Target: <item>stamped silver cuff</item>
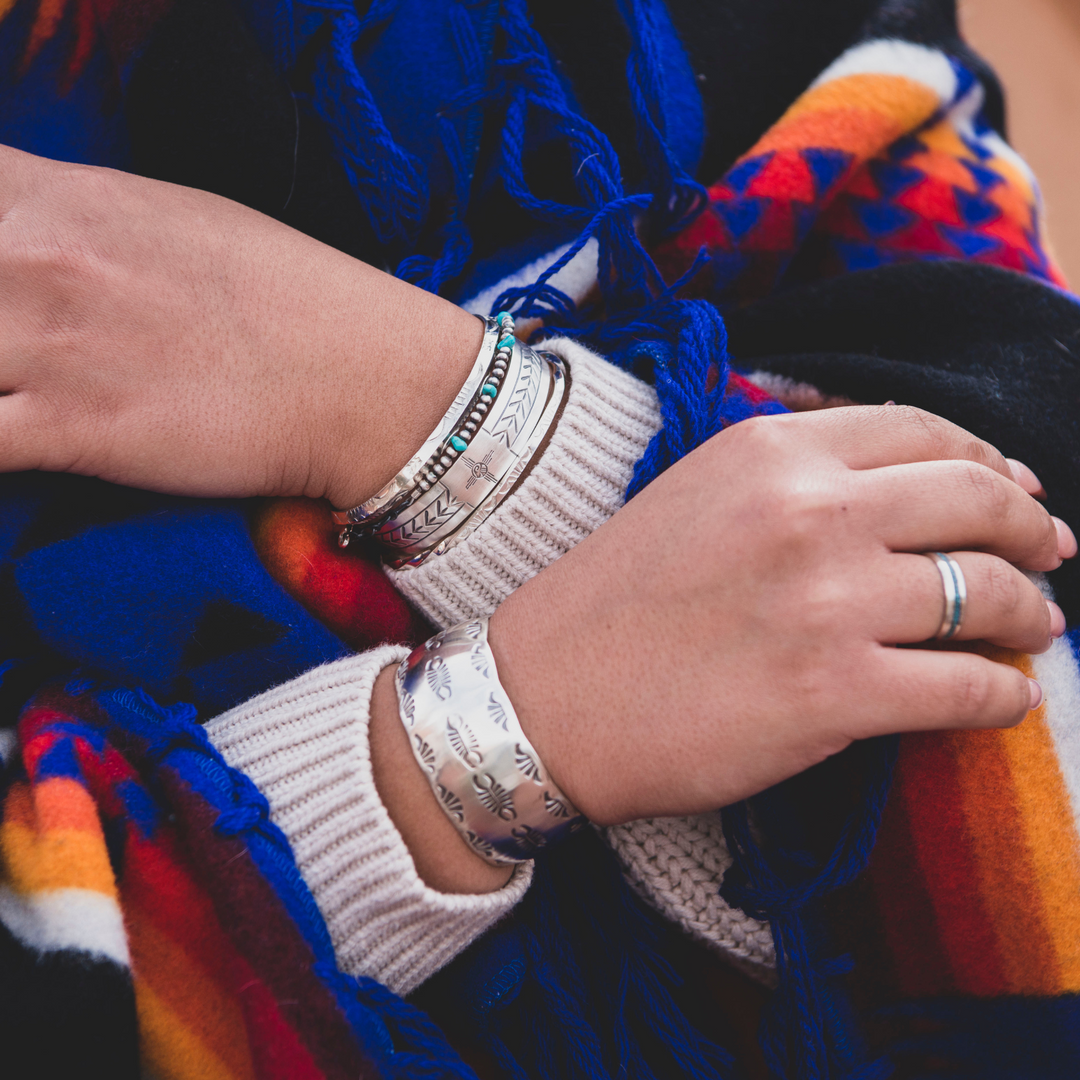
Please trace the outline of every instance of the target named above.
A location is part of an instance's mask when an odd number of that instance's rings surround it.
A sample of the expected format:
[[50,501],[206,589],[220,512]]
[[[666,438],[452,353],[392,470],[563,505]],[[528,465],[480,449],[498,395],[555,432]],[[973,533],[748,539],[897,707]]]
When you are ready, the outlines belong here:
[[532,859],[539,851],[581,826],[585,820],[553,781],[521,728],[510,700],[501,685],[487,637],[488,620],[483,618],[445,630],[420,646],[400,664],[396,674],[399,711],[417,761],[427,777],[440,804],[473,850],[488,862],[499,866]]

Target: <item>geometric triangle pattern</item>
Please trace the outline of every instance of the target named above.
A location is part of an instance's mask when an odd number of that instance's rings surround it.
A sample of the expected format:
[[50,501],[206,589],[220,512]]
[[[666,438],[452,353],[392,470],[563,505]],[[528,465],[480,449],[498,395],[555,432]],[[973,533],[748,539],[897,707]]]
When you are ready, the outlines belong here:
[[723,308],[756,300],[780,287],[892,263],[932,259],[957,259],[980,262],[1028,274],[1062,287],[1067,285],[1047,253],[1042,237],[1037,186],[1027,166],[970,106],[980,86],[950,58],[954,97],[943,96],[942,87],[864,67],[854,74],[843,69],[832,80],[823,75],[727,174],[709,189],[709,203],[695,221],[652,253],[667,281],[678,279],[703,249],[711,258],[684,288],[683,295],[711,299]]

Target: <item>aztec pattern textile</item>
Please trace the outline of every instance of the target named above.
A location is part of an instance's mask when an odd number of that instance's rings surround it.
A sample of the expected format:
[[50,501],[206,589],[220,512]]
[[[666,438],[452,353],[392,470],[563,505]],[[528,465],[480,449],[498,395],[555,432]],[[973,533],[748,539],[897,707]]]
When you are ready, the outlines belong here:
[[[348,979],[338,972],[327,930],[293,863],[287,840],[267,819],[268,804],[247,778],[223,765],[188,706],[162,711],[145,694],[123,690],[91,694],[85,682],[36,699],[20,720],[21,771],[6,783],[0,841],[4,871],[0,894],[0,965],[6,1075],[57,1077],[85,1072],[115,1078],[146,1076],[229,1080],[262,1076],[292,1080],[420,1075],[434,1060],[455,1058],[423,1015],[396,1000],[393,1038],[371,1007],[392,998],[378,983]],[[419,1060],[408,1053],[410,1037],[416,1042]]]
[[1044,250],[1036,183],[1026,164],[981,116],[984,88],[972,74],[939,51],[905,41],[874,41],[851,49],[830,66],[759,142],[709,191],[709,207],[693,224],[660,248],[657,256],[671,280],[684,271],[702,246],[712,256],[709,266],[696,277],[691,289],[726,304],[747,302],[772,292],[776,286],[908,260],[959,259],[1023,271],[1063,287],[1066,283]]
[[[333,963],[324,925],[257,790],[213,753],[196,722],[310,666],[386,639],[414,639],[424,631],[373,564],[333,550],[320,506],[291,501],[251,506],[156,497],[77,478],[20,476],[0,479],[1,724],[19,726],[7,739],[0,849],[0,1045],[18,1074],[61,1075],[82,1071],[184,1078],[473,1075],[423,1016],[376,985],[344,978]],[[939,1070],[984,1078],[1019,1077],[1032,1059],[1046,1078],[1080,1072],[1080,1009],[1073,900],[1077,894],[1076,745],[1044,715],[1011,733],[910,737],[902,742],[896,784],[869,874],[818,912],[822,958],[847,950],[855,970],[826,978],[830,1076],[887,1076],[879,1054],[908,1055],[911,1076]],[[1040,234],[1037,192],[1025,168],[978,114],[982,84],[951,54],[892,38],[859,45],[841,57],[715,186],[701,215],[655,250],[670,281],[707,255],[684,292],[713,299],[737,322],[742,306],[844,281],[893,281],[906,264],[962,259],[1015,303],[1025,287],[1044,295],[1070,369],[1054,378],[1062,396],[1076,401],[1080,307],[1064,294]],[[88,75],[121,70],[164,6],[34,2],[0,8],[8,81],[42,100],[11,99],[29,129],[49,102],[74,132],[81,116],[123,120],[104,106],[109,80]],[[544,973],[516,954],[480,986],[463,978],[474,1020],[493,1008],[524,1009]],[[1065,700],[1077,673],[1072,652],[1061,644],[1044,681]],[[123,164],[120,134],[99,133],[83,159]],[[1010,430],[987,430],[974,412],[968,425],[1012,451]],[[763,412],[771,403],[737,379],[730,386]],[[750,360],[755,350],[745,333],[735,355]],[[51,57],[53,84],[46,95],[41,66]],[[1080,499],[1056,511],[1077,520]]]

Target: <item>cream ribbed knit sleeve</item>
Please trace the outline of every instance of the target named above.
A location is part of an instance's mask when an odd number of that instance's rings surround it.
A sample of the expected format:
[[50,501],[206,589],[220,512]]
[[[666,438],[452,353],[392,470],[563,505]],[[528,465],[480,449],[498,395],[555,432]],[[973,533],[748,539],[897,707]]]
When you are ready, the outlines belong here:
[[267,692],[206,723],[207,734],[229,764],[249,775],[269,801],[272,819],[288,837],[300,871],[326,921],[340,967],[349,974],[373,976],[399,994],[407,994],[451,960],[521,899],[531,879],[531,863],[517,868],[507,887],[485,895],[448,895],[429,888],[420,880],[405,844],[378,797],[373,779],[368,740],[371,695],[378,672],[409,654],[406,647],[388,646],[327,664]]

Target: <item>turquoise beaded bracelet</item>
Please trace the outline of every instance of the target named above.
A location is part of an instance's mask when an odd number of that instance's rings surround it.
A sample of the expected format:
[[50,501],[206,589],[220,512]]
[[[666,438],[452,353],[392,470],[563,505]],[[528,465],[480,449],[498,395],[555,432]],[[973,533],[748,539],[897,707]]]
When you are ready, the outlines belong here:
[[453,433],[442,442],[404,485],[399,484],[391,497],[379,496],[351,510],[333,512],[333,521],[342,527],[338,539],[340,547],[347,547],[355,529],[371,532],[388,519],[399,513],[436,484],[458,456],[466,451],[472,439],[498,395],[502,383],[506,375],[511,354],[516,342],[514,316],[503,310],[493,320],[484,320],[486,325],[497,330],[497,341],[491,362],[485,374],[479,391],[474,394],[454,423],[448,425],[449,415],[444,417],[436,431],[450,429]]

